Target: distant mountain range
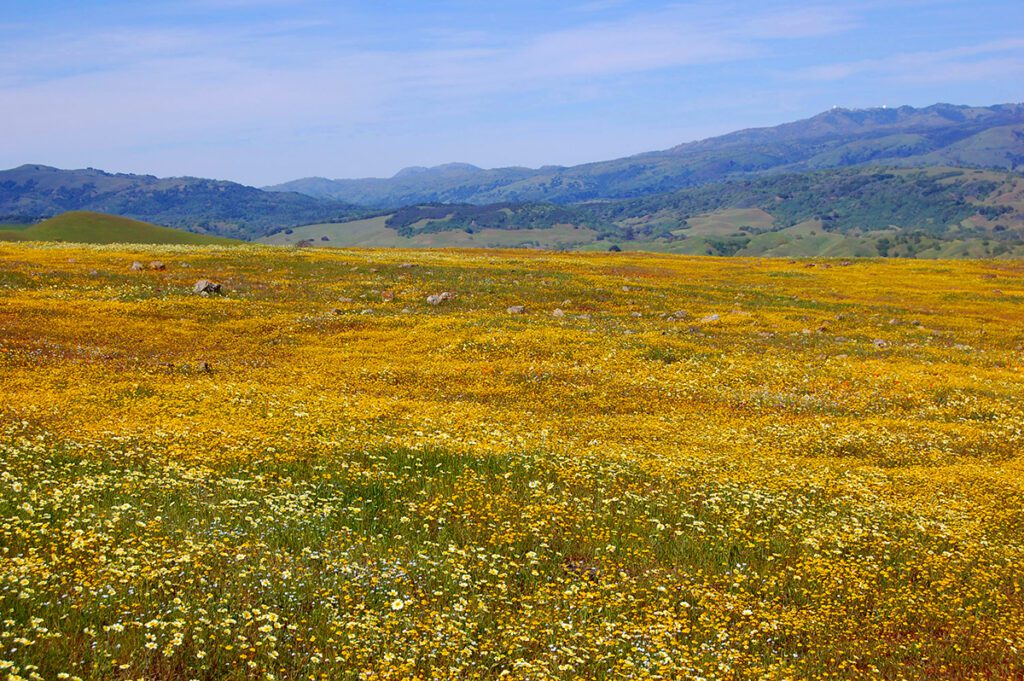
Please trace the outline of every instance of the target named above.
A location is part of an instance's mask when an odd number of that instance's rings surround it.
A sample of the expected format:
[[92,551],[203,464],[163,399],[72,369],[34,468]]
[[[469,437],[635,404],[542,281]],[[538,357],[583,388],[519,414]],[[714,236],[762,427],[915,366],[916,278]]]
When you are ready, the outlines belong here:
[[159,178],[147,175],[113,174],[94,169],[64,170],[41,165],[24,165],[17,168],[0,172],[0,223],[33,222],[69,211],[85,210],[124,216],[153,223],[221,236],[248,239],[288,226],[351,218],[365,211],[341,201],[311,197],[296,193],[271,193],[233,182],[196,178]]
[[432,168],[409,168],[388,179],[331,180],[323,178],[302,179],[266,188],[275,191],[288,191],[382,208],[422,203],[577,202],[638,197],[716,182],[771,173],[790,173],[867,164],[911,167],[950,166],[1012,169],[1024,165],[1024,103],[979,107],[939,104],[923,108],[904,107],[855,110],[837,108],[807,119],[774,127],[751,129],[626,158],[571,167],[481,169],[467,164],[449,164]]
[[[263,190],[231,182],[190,177],[170,178],[26,165],[0,173],[0,223],[32,224],[69,211],[97,211],[220,237],[322,246],[498,246],[579,249],[638,249],[721,255],[898,255],[922,257],[1024,256],[1024,104],[972,107],[940,104],[924,108],[834,109],[805,120],[769,128],[752,129],[622,159],[571,167],[483,169],[459,162],[431,168],[410,167],[387,179],[337,180],[310,177]],[[61,224],[59,234],[93,234],[78,227],[80,214]],[[22,239],[54,232],[48,228],[7,236]],[[130,227],[99,230],[104,234],[127,234]]]

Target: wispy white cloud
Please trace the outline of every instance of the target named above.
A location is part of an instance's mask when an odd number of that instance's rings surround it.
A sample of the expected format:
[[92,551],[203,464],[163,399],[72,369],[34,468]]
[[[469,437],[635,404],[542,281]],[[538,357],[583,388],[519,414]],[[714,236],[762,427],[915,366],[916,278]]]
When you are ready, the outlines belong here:
[[840,81],[856,77],[869,76],[884,78],[891,81],[905,83],[938,83],[994,77],[1012,77],[1024,70],[1024,39],[1008,39],[945,49],[896,54],[883,58],[825,64],[799,70],[794,74],[796,78],[811,81]]

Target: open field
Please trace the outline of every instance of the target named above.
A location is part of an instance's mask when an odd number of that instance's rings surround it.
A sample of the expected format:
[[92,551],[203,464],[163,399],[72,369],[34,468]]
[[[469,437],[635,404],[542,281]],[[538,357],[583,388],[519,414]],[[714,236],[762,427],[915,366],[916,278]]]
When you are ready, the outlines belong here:
[[[153,679],[442,678],[968,679],[1024,676],[1024,264],[1019,261],[804,261],[704,258],[639,254],[161,246],[0,245],[0,669],[11,678]],[[222,282],[226,295],[203,297],[190,293],[200,277]],[[131,262],[165,261],[166,271],[129,272]],[[455,296],[433,307],[424,298],[444,290]]]

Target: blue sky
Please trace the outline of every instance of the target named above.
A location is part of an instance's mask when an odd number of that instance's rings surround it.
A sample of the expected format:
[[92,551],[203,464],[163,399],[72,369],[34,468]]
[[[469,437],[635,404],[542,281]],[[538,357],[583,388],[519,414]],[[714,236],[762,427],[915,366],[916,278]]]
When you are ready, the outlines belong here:
[[1024,1],[875,0],[819,2],[677,2],[602,0],[489,2],[473,0],[330,2],[318,0],[255,0],[97,1],[4,0],[0,23],[5,38],[0,44],[0,168],[31,162],[124,172],[215,177],[259,185],[314,175],[333,177],[389,176],[404,166],[461,161],[483,166],[573,164],[624,156],[743,128],[776,124],[812,115],[832,106],[861,107],[942,102],[984,104],[1024,101]]

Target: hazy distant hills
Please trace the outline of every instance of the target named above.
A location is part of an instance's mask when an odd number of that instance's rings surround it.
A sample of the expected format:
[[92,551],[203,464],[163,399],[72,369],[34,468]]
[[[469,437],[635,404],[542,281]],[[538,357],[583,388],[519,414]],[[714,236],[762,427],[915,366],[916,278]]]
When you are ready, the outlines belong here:
[[320,199],[296,193],[268,193],[256,188],[231,182],[197,178],[157,178],[149,175],[113,174],[94,169],[65,170],[39,165],[25,165],[0,172],[0,222],[33,222],[69,211],[84,210],[124,216],[153,223],[230,237],[253,238],[283,227],[321,221],[344,219],[359,214],[360,210],[344,202]]
[[637,197],[760,174],[804,171],[867,164],[897,166],[954,166],[1009,169],[1024,165],[1024,104],[1012,104],[978,107],[939,104],[923,108],[904,107],[861,110],[833,109],[811,118],[770,128],[751,129],[626,158],[571,167],[481,169],[465,164],[407,169],[388,179],[329,180],[324,178],[301,179],[268,188],[275,191],[288,191],[375,207],[394,207],[418,203],[577,202]]

